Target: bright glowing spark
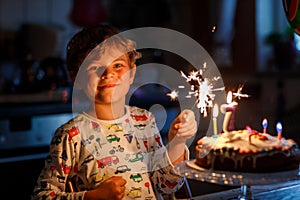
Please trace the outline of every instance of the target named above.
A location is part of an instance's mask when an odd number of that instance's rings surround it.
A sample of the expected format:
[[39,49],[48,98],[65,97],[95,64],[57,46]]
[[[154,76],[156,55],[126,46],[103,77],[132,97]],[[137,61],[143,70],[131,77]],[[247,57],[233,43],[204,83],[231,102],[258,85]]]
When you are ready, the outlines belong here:
[[213,26],[212,28],[212,32],[215,32],[216,30],[216,26]]
[[178,91],[172,90],[174,91],[172,91],[169,93],[167,93],[167,97],[168,95],[171,99],[171,101],[175,101],[178,97]]
[[241,93],[244,86],[244,84],[242,85],[240,85],[236,93],[233,93],[233,95],[239,99],[243,98],[247,98],[251,96],[250,95]]
[[206,118],[207,114],[207,108],[209,108],[213,107],[213,101],[215,97],[215,94],[213,94],[213,91],[223,90],[225,89],[224,87],[215,89],[213,89],[213,81],[217,81],[221,77],[213,77],[212,79],[204,78],[202,76],[206,68],[206,63],[203,64],[203,68],[198,71],[193,71],[188,75],[184,74],[181,70],[181,74],[191,86],[187,96],[185,97],[189,98],[192,96],[196,97],[196,101],[195,105],[200,109],[200,113],[202,113]]

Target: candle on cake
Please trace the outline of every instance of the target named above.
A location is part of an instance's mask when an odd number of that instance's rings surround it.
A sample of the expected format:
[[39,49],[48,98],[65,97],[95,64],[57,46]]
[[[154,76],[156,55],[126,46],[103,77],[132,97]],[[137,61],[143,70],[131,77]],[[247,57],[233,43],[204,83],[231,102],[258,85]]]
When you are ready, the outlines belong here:
[[249,137],[248,135],[248,140],[249,144],[252,144],[251,140],[252,134],[253,136],[252,132],[252,128],[250,126],[246,126],[246,130],[247,130]]
[[227,132],[231,131],[235,129],[235,111],[237,107],[237,102],[232,101],[232,93],[230,90],[227,95],[227,104],[223,104],[221,107],[221,111],[226,114],[225,115],[223,123],[223,132]]
[[219,111],[218,104],[215,104],[213,108],[213,125],[214,135],[217,135],[218,133],[217,123],[217,119]]
[[279,122],[278,121],[276,125],[277,135],[278,145],[280,145],[282,137],[282,124]]
[[263,129],[263,133],[267,133],[266,132],[268,126],[268,122],[266,118],[264,118],[262,122]]

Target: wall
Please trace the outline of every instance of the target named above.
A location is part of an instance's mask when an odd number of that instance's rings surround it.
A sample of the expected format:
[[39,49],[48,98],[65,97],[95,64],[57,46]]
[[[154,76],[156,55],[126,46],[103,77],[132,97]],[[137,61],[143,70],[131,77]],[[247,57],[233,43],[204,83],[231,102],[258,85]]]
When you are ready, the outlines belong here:
[[269,65],[268,60],[272,55],[272,51],[271,46],[265,44],[265,39],[270,32],[276,31],[280,33],[284,32],[289,27],[288,22],[285,16],[284,9],[282,5],[282,0],[266,0],[262,1],[258,0],[256,2],[256,28],[257,42],[256,40],[257,48],[257,71],[261,72],[267,70]]
[[72,26],[69,21],[68,16],[70,10],[72,5],[72,0],[66,0],[62,1],[58,0],[0,0],[0,23],[2,27],[15,30],[24,22],[29,22],[47,24],[52,24],[52,23],[60,25],[66,27],[66,29],[72,29]]
[[[60,53],[64,57],[64,50],[66,45],[66,41],[75,33],[78,28],[71,23],[69,19],[69,13],[72,7],[72,0],[15,0],[0,0],[0,30],[4,31],[15,31],[19,29],[23,23],[35,23],[44,25],[49,26],[53,26],[53,25],[61,27],[64,31],[63,41],[58,48],[62,49]],[[1,31],[0,32],[1,37]]]

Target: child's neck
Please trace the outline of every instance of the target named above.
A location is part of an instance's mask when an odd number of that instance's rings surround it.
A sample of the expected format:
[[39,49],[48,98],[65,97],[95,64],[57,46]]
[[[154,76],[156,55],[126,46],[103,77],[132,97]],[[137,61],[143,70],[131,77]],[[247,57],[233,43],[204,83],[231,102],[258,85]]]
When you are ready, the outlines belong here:
[[95,105],[94,109],[90,109],[89,113],[98,119],[103,120],[112,120],[120,118],[125,114],[125,104],[121,105],[103,104],[95,104]]

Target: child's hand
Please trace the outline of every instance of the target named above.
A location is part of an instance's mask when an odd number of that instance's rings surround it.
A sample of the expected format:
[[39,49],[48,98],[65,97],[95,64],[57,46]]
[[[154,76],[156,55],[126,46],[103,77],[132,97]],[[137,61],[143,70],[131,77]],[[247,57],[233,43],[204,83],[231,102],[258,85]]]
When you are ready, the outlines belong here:
[[172,123],[170,127],[168,138],[169,136],[169,141],[171,141],[176,135],[176,138],[183,141],[184,142],[188,139],[194,136],[197,130],[197,121],[196,123],[194,112],[190,110],[183,110]]
[[114,176],[112,177],[107,179],[101,183],[98,187],[93,190],[88,191],[85,193],[84,200],[121,200],[125,195],[125,186],[127,182],[127,181],[120,176]]

